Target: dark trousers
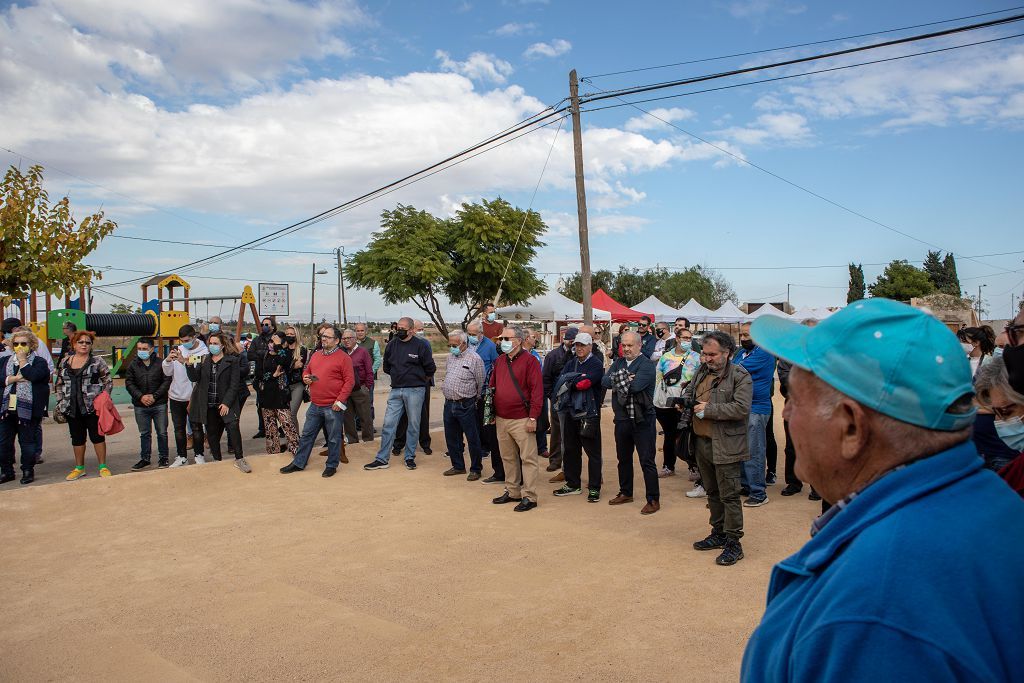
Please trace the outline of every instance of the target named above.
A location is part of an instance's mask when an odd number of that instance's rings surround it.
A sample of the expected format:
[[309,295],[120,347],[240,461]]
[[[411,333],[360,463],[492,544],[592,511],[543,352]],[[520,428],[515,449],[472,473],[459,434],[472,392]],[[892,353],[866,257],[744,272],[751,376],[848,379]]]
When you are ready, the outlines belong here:
[[715,464],[713,460],[711,439],[694,435],[693,441],[696,459],[708,500],[711,528],[716,533],[723,533],[730,538],[738,540],[743,536],[743,516],[740,496],[742,463]]
[[500,480],[504,481],[505,477],[505,471],[498,444],[496,426],[495,424],[485,425],[483,423],[484,403],[482,397],[477,403],[477,423],[479,430],[481,445],[484,453],[489,453],[494,477]]
[[[189,420],[188,413],[188,402],[170,399],[169,404],[173,427],[176,450],[177,456],[187,457],[187,433],[186,426]],[[199,437],[194,437],[193,448],[195,454],[203,454],[203,439],[200,425]],[[197,426],[193,423],[193,433]]]
[[482,450],[477,426],[476,407],[476,399],[472,398],[457,400],[445,400],[443,412],[443,419],[445,438],[447,450],[453,468],[463,470],[465,469],[463,437],[464,437],[469,450],[471,464],[470,471],[478,473],[482,472]]
[[[430,448],[431,440],[429,429],[430,405],[430,386],[425,388],[426,394],[422,403],[418,441],[420,448],[425,449]],[[408,419],[404,412],[398,424],[392,448],[392,452],[400,452],[404,450],[406,442],[406,437],[408,429]]]
[[23,472],[33,472],[38,452],[38,446],[36,440],[37,429],[41,423],[41,419],[37,418],[27,420],[19,419],[17,413],[8,411],[0,419],[0,472],[13,475],[15,459],[15,438],[17,438],[21,453],[21,468]]
[[566,484],[572,488],[581,488],[582,460],[582,453],[585,449],[588,459],[588,488],[600,490],[602,481],[601,438],[600,431],[593,437],[585,438],[579,435],[579,421],[570,417],[565,416],[562,422],[563,460]]
[[777,463],[778,447],[774,432],[774,406],[773,404],[766,427],[766,471],[775,474],[777,471]]
[[370,410],[372,397],[368,388],[363,386],[358,389],[352,391],[348,401],[348,408],[345,412],[344,419],[344,431],[349,441],[353,443],[359,443],[359,432],[357,428],[357,422],[361,427],[363,441],[373,441],[373,423]]
[[537,422],[536,440],[537,444],[538,454],[542,454],[548,451],[548,444],[547,433],[549,426],[548,398],[544,396],[544,404],[539,418]]
[[678,425],[680,417],[680,412],[673,407],[671,408],[655,408],[655,414],[658,422],[664,434],[663,449],[663,467],[671,471],[675,470],[677,456],[676,449],[679,433]]
[[796,457],[795,448],[790,434],[788,419],[784,423],[786,443],[784,451],[785,455],[785,480],[786,484],[800,490],[802,489],[802,483],[795,473],[795,461]]
[[647,502],[660,500],[659,482],[655,458],[657,436],[654,415],[639,423],[630,420],[614,422],[614,432],[618,465],[619,493],[632,498],[634,477],[633,454],[635,449],[638,456],[644,480]]
[[[242,441],[240,433],[238,415],[234,410],[230,411],[227,416],[222,417],[219,412],[219,406],[210,406],[207,411],[205,429],[211,453],[214,459],[218,461],[222,459],[220,440],[226,431],[228,435],[229,448],[233,453],[236,460],[243,457]],[[199,454],[203,438],[204,425],[192,424],[195,449]]]

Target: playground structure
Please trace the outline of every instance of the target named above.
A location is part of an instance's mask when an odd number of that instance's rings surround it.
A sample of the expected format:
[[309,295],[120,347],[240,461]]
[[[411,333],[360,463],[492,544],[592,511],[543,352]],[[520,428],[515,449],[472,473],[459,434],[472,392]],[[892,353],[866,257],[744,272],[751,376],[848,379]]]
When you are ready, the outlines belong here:
[[[257,323],[259,318],[254,295],[251,286],[245,285],[241,295],[190,297],[191,285],[178,274],[157,275],[141,284],[142,312],[138,314],[102,314],[87,312],[85,305],[87,290],[82,290],[80,298],[75,300],[65,297],[65,309],[52,309],[52,294],[45,294],[45,310],[39,310],[39,293],[33,291],[27,300],[22,300],[20,304],[26,323],[48,348],[52,348],[53,341],[60,338],[64,324],[72,323],[80,330],[88,330],[103,337],[118,336],[131,338],[123,347],[112,347],[111,372],[116,375],[126,368],[134,356],[139,338],[152,337],[157,345],[166,349],[177,339],[179,329],[191,321],[190,306],[201,301],[240,302],[234,337],[239,339],[245,320],[245,312],[247,305]],[[156,298],[149,298],[149,287],[156,287]],[[176,303],[182,304],[181,308],[175,308]],[[26,313],[25,301],[29,304]]]

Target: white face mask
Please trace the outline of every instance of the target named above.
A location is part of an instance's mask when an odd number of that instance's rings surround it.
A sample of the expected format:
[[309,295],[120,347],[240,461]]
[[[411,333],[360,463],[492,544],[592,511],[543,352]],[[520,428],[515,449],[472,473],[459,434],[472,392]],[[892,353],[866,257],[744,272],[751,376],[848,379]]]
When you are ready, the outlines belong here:
[[965,353],[965,354],[970,355],[973,351],[974,348],[972,344],[961,342],[961,346]]

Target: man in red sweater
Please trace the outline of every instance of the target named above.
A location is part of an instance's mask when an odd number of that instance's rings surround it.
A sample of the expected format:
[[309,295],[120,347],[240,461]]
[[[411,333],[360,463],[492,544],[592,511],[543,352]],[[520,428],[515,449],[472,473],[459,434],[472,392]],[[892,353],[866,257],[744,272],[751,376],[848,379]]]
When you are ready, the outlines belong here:
[[519,512],[531,510],[537,506],[537,490],[540,479],[536,434],[538,419],[543,408],[543,383],[540,363],[527,352],[523,351],[522,344],[525,334],[521,327],[507,327],[501,332],[500,343],[501,354],[497,358],[490,376],[489,385],[494,390],[493,401],[499,447],[505,471],[505,492],[493,500],[493,504],[519,503],[514,509]]
[[320,329],[322,349],[311,354],[303,373],[303,381],[308,386],[311,399],[299,443],[292,462],[279,470],[285,474],[299,471],[305,468],[317,436],[326,424],[328,443],[328,458],[322,476],[326,478],[335,475],[340,462],[343,415],[355,382],[351,358],[339,347],[341,333],[337,327],[327,326]]

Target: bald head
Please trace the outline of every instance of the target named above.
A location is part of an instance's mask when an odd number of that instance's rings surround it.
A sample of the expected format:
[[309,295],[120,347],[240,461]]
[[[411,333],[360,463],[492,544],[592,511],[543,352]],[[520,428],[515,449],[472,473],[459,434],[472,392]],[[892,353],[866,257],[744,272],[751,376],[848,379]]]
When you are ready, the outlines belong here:
[[620,340],[620,348],[622,349],[623,357],[628,361],[634,360],[639,356],[642,342],[641,335],[635,332],[630,331],[622,333]]

